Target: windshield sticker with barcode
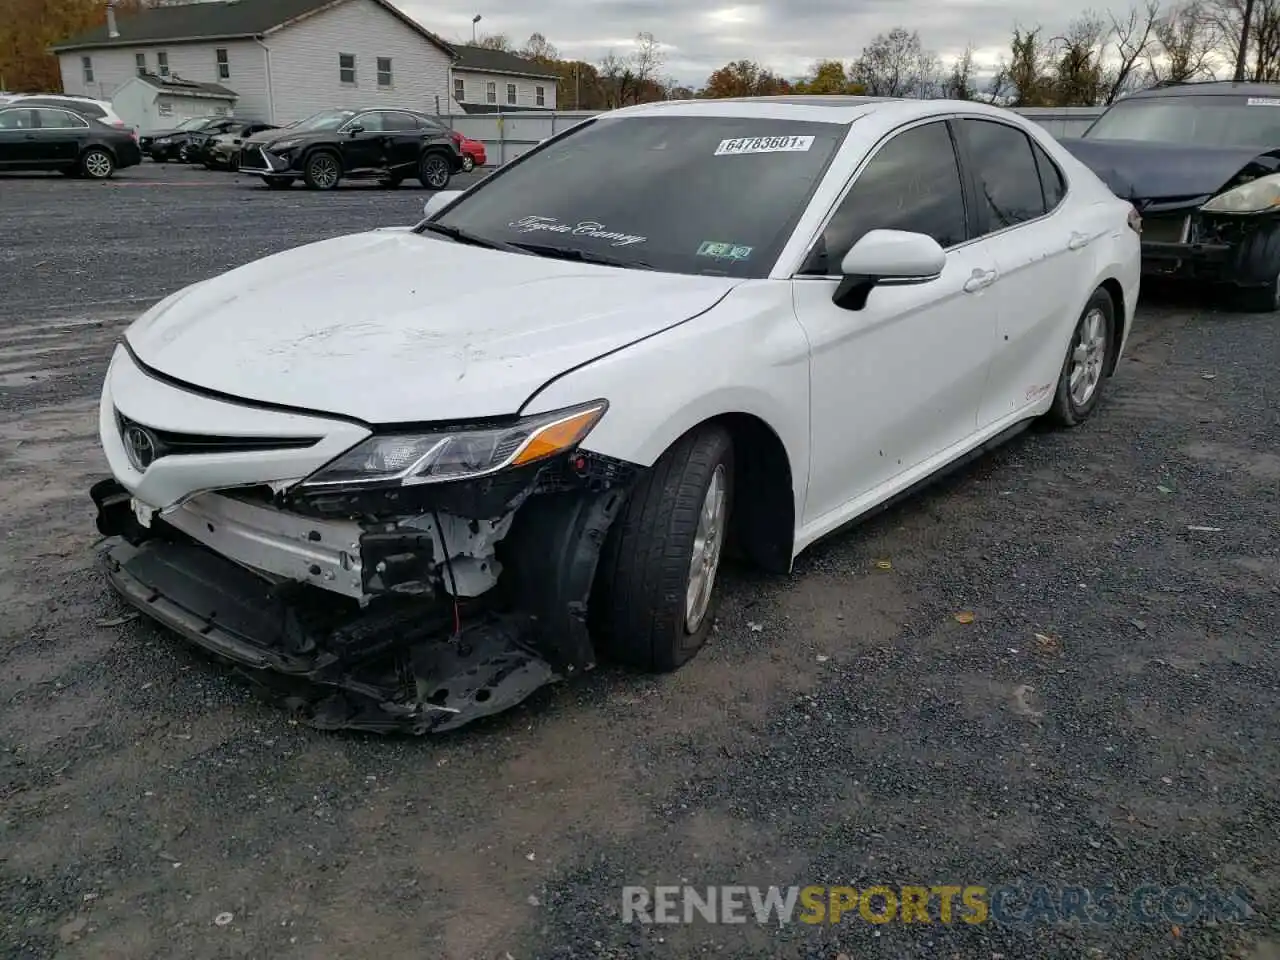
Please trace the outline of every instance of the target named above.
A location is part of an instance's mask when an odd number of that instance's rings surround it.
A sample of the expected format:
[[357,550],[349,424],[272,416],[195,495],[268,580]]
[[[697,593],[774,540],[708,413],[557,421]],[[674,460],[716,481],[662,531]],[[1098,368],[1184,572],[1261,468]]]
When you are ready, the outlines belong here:
[[1280,107],[1280,98],[1270,98],[1257,97],[1248,99],[1247,104],[1251,106],[1259,106]]
[[768,136],[726,139],[721,141],[715,151],[714,156],[749,154],[756,154],[786,152],[808,152],[814,141],[814,136]]
[[521,233],[546,233],[590,238],[596,240],[607,241],[609,245],[617,247],[633,245],[647,242],[648,238],[640,235],[634,235],[610,229],[599,221],[589,220],[580,221],[575,224],[562,222],[555,218],[542,216],[529,216],[509,223],[508,227]]
[[720,242],[707,241],[701,243],[697,251],[698,256],[708,257],[725,260],[743,261],[749,258],[753,247]]

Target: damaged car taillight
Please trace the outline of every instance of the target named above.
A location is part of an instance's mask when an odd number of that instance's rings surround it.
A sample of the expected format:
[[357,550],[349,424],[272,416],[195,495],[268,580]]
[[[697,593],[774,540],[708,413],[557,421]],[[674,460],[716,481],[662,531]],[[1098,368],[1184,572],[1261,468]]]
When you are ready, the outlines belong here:
[[503,425],[372,435],[304,480],[299,489],[362,487],[369,485],[407,486],[477,478],[509,468],[534,463],[575,448],[586,436],[607,410],[608,402],[601,400],[583,406],[528,417]]

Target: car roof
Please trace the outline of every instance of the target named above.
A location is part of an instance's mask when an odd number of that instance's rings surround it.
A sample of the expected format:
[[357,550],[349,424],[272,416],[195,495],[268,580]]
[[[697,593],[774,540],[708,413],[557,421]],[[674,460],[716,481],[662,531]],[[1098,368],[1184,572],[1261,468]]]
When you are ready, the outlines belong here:
[[975,101],[851,96],[819,96],[788,95],[783,96],[665,101],[642,104],[613,111],[603,116],[616,117],[669,116],[731,117],[771,119],[785,119],[845,124],[871,114],[886,114],[905,122],[918,117],[961,113],[1006,118],[1016,116],[1006,109]]
[[1280,98],[1280,84],[1250,83],[1225,80],[1162,84],[1134,93],[1124,98],[1121,102],[1138,99],[1175,98],[1189,96],[1254,96],[1274,98]]

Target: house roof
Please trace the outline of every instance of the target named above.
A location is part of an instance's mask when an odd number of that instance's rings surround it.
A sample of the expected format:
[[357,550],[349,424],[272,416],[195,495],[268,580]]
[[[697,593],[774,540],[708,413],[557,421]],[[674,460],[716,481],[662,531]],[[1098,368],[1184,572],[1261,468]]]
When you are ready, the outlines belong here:
[[455,69],[547,79],[558,79],[557,75],[542,63],[503,51],[476,46],[455,44],[453,48],[459,58],[454,65]]
[[138,74],[137,79],[156,89],[166,93],[218,99],[238,99],[238,94],[226,87],[216,84],[185,80],[175,76],[164,77],[154,74]]
[[[50,48],[56,53],[74,50],[213,40],[262,37],[348,0],[215,0],[145,9],[135,13],[117,15],[117,37],[110,37],[105,25],[63,40]],[[427,40],[453,57],[456,52],[440,37],[429,31],[402,12],[388,0],[370,0],[383,8]]]

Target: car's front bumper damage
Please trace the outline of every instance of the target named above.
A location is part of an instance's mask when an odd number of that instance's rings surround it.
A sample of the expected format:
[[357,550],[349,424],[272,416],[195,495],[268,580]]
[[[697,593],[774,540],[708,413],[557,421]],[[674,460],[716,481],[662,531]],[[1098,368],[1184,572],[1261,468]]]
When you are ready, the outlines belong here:
[[[584,671],[596,665],[586,616],[600,550],[640,468],[578,450],[570,455],[466,481],[377,489],[308,491],[296,484],[244,483],[187,496],[160,510],[149,507],[114,477],[92,487],[99,532],[119,541],[106,546],[101,558],[107,579],[124,600],[200,647],[229,661],[296,708],[301,718],[318,728],[423,733],[449,730],[512,707],[546,684]],[[119,457],[117,425],[107,411],[102,420],[109,461]],[[176,453],[155,467],[188,470]]]
[[1174,205],[1153,205],[1143,210],[1142,269],[1145,276],[1195,281],[1240,288],[1263,287],[1273,278],[1260,274],[1250,252],[1252,245],[1266,239],[1265,235],[1280,228],[1280,217],[1206,214],[1200,210],[1200,197],[1195,203]]

